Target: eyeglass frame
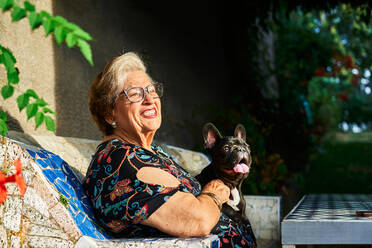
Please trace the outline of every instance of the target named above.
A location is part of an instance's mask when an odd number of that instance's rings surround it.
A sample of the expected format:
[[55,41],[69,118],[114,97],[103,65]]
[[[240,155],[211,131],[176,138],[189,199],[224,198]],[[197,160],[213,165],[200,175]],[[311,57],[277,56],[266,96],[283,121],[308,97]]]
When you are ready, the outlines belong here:
[[[138,86],[134,86],[122,91],[119,93],[117,95],[115,99],[114,104],[115,104],[117,100],[120,96],[124,94],[128,100],[129,101],[132,103],[142,102],[145,98],[146,91],[148,95],[149,94],[150,94],[148,87],[150,86],[154,86],[154,90],[156,86],[161,86],[163,91],[163,89],[163,84],[158,82],[151,82],[151,84],[150,84],[144,88],[145,87]],[[138,88],[143,90],[143,95],[141,100],[135,101],[130,100],[128,95],[127,92],[134,88]],[[160,98],[163,96],[163,92],[162,93],[160,97],[158,93],[158,96],[156,97],[152,97],[155,98]],[[156,90],[155,91],[156,93]]]

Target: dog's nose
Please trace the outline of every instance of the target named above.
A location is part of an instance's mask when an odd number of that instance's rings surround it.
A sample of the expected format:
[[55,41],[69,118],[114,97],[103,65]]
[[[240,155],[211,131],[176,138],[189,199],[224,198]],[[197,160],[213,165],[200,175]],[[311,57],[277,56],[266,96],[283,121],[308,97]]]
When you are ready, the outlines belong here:
[[237,150],[241,152],[245,152],[245,149],[242,147],[237,147]]

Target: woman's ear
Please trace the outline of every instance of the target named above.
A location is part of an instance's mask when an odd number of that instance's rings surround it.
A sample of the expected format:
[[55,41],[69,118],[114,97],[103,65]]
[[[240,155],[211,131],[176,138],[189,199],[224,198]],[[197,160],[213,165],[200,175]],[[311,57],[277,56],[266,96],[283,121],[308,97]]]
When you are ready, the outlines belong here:
[[234,135],[236,136],[234,137],[238,137],[244,140],[245,142],[246,140],[246,131],[243,125],[242,124],[238,124],[235,129]]
[[108,114],[107,112],[105,116],[105,120],[109,125],[113,125],[111,124],[115,121],[114,116],[114,110],[111,110],[111,114],[110,111]]
[[204,146],[205,148],[209,149],[213,147],[219,139],[223,138],[222,137],[217,128],[211,123],[206,123],[203,128]]

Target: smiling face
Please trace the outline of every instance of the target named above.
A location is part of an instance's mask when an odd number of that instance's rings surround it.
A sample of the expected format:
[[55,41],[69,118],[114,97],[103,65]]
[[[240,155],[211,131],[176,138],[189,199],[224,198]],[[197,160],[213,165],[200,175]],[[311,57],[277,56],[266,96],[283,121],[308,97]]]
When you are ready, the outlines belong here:
[[[154,134],[161,124],[161,105],[160,98],[154,98],[145,91],[145,97],[143,101],[133,103],[128,100],[124,94],[119,96],[115,104],[113,111],[112,121],[115,121],[117,126],[114,131],[117,135],[128,137],[131,139],[137,139],[144,135],[150,134]],[[123,90],[136,86],[145,88],[151,84],[151,80],[145,72],[141,71],[133,71],[128,73]]]

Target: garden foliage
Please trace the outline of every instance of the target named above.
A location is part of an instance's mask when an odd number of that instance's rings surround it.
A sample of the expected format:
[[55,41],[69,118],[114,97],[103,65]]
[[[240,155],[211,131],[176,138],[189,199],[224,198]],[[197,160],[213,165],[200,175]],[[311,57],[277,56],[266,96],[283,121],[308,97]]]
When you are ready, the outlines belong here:
[[[372,86],[370,82],[371,60],[372,39],[371,12],[367,5],[353,6],[346,4],[340,4],[327,10],[315,9],[303,9],[299,6],[291,11],[284,7],[275,9],[272,14],[272,18],[267,19],[266,31],[274,32],[274,57],[265,61],[267,51],[258,45],[254,46],[250,44],[249,49],[256,51],[255,58],[245,58],[250,64],[246,71],[254,70],[257,76],[246,81],[228,104],[229,108],[221,109],[211,108],[211,112],[215,113],[214,123],[224,133],[231,133],[230,128],[241,122],[247,129],[248,142],[251,146],[253,157],[252,172],[242,186],[244,192],[258,194],[289,194],[293,185],[304,185],[305,172],[309,159],[309,155],[317,146],[321,145],[327,133],[336,129],[342,121],[353,123],[371,123],[372,99],[366,88]],[[268,77],[274,77],[275,93],[268,96],[263,93],[266,89]],[[257,63],[262,63],[269,71],[268,76],[258,70]]]

